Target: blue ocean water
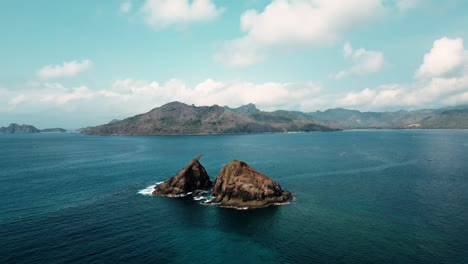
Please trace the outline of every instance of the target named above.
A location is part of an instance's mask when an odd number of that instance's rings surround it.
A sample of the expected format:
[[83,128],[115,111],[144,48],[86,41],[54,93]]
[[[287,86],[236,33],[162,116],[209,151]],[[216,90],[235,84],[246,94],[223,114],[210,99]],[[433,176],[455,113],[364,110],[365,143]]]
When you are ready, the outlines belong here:
[[[191,136],[106,137],[61,134],[0,135],[0,263],[305,263],[468,263],[468,131],[454,130],[371,130],[321,133]],[[297,199],[292,204],[262,209],[241,211],[201,205],[190,198],[167,198],[146,196],[139,193],[142,189],[172,176],[197,154],[204,154],[201,162],[214,180],[223,165],[234,159],[244,160],[258,170],[277,180],[283,188],[292,191]]]

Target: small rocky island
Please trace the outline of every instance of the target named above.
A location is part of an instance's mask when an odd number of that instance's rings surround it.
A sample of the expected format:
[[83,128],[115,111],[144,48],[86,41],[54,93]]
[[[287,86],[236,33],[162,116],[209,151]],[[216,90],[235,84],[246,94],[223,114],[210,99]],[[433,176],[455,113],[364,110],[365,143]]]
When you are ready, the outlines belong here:
[[212,183],[204,167],[200,164],[199,160],[202,156],[200,155],[191,160],[184,168],[171,178],[155,186],[152,195],[159,196],[178,197],[187,195],[197,190],[204,190],[208,189],[212,187]]
[[217,204],[222,207],[241,209],[248,209],[261,208],[284,203],[291,201],[293,197],[291,193],[282,189],[280,185],[272,179],[250,167],[248,164],[242,161],[234,160],[224,166],[215,180],[213,185],[205,169],[199,162],[201,155],[191,160],[186,166],[173,177],[155,186],[152,192],[152,196],[183,197],[191,194],[195,200],[201,200],[205,192],[213,186],[211,197],[205,197],[203,204]]
[[277,204],[285,203],[290,201],[294,198],[291,193],[282,189],[280,185],[270,178],[254,169],[242,161],[234,160],[223,167],[214,184],[211,203],[219,203],[220,206],[241,209],[261,208]]

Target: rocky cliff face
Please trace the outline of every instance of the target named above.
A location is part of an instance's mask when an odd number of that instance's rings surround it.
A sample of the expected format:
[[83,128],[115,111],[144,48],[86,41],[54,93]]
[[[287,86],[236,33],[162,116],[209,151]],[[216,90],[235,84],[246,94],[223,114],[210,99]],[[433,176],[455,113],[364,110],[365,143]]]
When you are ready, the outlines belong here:
[[180,171],[173,177],[160,184],[155,186],[154,190],[152,194],[156,196],[166,196],[173,197],[186,195],[187,193],[192,192],[196,190],[201,190],[210,188],[213,185],[204,167],[200,164],[199,160],[201,157],[201,155],[192,160]]
[[265,175],[250,167],[247,163],[238,160],[234,160],[223,167],[219,175],[215,180],[212,194],[213,198],[211,202],[216,203],[220,203],[221,206],[239,208],[260,208],[280,203],[284,203],[292,200],[293,196],[290,192],[283,190],[279,184]]

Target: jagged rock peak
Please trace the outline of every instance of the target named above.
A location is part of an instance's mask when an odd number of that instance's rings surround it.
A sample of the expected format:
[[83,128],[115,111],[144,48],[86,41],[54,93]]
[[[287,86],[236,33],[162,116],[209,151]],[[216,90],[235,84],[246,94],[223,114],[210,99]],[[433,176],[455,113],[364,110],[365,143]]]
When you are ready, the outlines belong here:
[[199,155],[191,160],[184,168],[171,178],[158,185],[156,185],[152,194],[158,196],[165,196],[174,197],[187,195],[187,194],[196,190],[202,190],[210,188],[213,185],[204,167],[200,163],[199,161],[202,156],[203,155]]
[[256,113],[261,111],[256,107],[256,105],[252,103],[248,103],[250,104],[243,105],[237,108],[231,108],[227,106],[225,106],[225,108],[233,112],[241,114],[251,114]]

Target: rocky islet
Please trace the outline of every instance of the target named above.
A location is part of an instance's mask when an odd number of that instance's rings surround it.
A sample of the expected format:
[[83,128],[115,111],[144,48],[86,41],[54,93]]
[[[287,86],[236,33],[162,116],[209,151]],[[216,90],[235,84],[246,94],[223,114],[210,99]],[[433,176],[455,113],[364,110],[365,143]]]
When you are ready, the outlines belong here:
[[155,196],[180,197],[192,194],[199,201],[200,192],[213,188],[210,199],[203,204],[217,204],[222,207],[241,209],[246,209],[261,208],[286,203],[294,199],[292,193],[282,189],[278,183],[267,176],[251,167],[245,162],[237,160],[233,160],[223,167],[213,183],[211,181],[204,167],[199,163],[200,155],[190,161],[186,166],[173,177],[155,186],[152,194]]

